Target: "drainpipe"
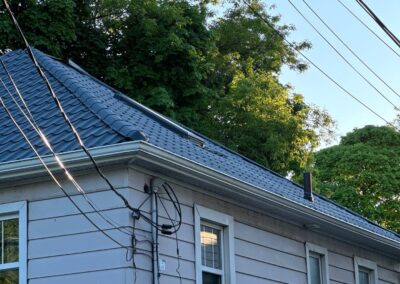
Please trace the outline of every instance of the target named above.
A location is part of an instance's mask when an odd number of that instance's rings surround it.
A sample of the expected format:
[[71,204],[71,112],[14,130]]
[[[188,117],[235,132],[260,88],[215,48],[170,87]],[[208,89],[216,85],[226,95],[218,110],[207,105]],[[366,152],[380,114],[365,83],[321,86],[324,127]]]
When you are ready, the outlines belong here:
[[[156,195],[159,189],[160,189],[164,182],[160,179],[156,178],[152,178],[150,182],[151,205],[151,220],[153,224],[158,224],[158,217],[157,212],[158,214]],[[152,247],[153,265],[153,284],[159,284],[159,280],[158,245],[158,232],[156,227],[155,226],[151,226],[152,238],[153,243]]]

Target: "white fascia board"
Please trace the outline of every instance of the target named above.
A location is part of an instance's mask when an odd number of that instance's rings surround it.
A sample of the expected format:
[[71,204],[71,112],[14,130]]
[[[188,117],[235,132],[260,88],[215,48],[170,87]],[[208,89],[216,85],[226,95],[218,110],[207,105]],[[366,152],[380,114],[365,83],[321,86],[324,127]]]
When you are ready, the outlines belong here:
[[[127,162],[134,158],[137,151],[138,151],[140,142],[134,142],[124,143],[106,146],[91,148],[89,151],[98,164],[103,164],[120,163]],[[46,170],[38,158],[37,157],[3,163],[0,163],[0,182],[42,174],[46,174]],[[79,150],[57,154],[64,164],[70,169],[88,166],[92,164],[87,155],[81,150]],[[49,168],[52,171],[56,172],[61,170],[56,161],[52,155],[41,156],[43,160]]]
[[175,168],[180,172],[187,171],[191,176],[196,176],[200,179],[207,179],[219,183],[223,183],[227,187],[232,189],[237,192],[242,192],[248,196],[252,196],[256,200],[262,200],[267,203],[272,203],[285,208],[296,211],[302,214],[325,222],[358,235],[389,246],[396,249],[400,255],[400,242],[391,239],[387,237],[376,234],[365,229],[354,225],[331,216],[327,215],[282,196],[240,180],[236,178],[209,168],[195,162],[166,151],[153,145],[144,142],[139,152],[140,155],[147,154],[147,160],[159,165],[163,163],[168,169]]
[[[332,225],[359,236],[391,247],[396,250],[398,255],[400,255],[400,242],[394,240],[374,233],[362,228],[336,218],[332,216],[327,215],[289,199],[248,183],[185,158],[143,141],[135,141],[101,147],[91,148],[90,152],[98,163],[103,165],[116,163],[131,162],[140,166],[141,162],[145,161],[149,164],[164,168],[191,177],[220,185],[233,191],[241,193],[252,199],[285,208],[289,211],[296,212]],[[45,170],[40,162],[37,158],[33,158],[12,162],[0,163],[0,182],[5,180],[16,179],[23,177],[29,177],[36,174],[44,174]],[[82,151],[74,151],[59,154],[62,161],[70,168],[87,166],[91,164],[86,154]],[[52,156],[44,156],[45,162],[49,165],[51,169],[59,169],[56,162]]]

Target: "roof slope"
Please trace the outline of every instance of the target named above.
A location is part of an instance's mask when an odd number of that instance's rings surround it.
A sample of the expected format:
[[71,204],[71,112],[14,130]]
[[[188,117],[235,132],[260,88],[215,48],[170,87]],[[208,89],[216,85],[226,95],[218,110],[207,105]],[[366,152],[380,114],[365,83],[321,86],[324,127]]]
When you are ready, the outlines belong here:
[[[292,182],[266,169],[202,136],[203,147],[199,147],[199,137],[191,132],[119,93],[80,70],[35,50],[37,58],[47,75],[66,112],[88,147],[109,145],[137,140],[146,140],[151,144],[202,165],[291,200],[299,204],[384,237],[400,242],[400,236],[375,224],[360,216],[320,196],[315,196],[315,201],[311,202],[303,198],[303,189]],[[79,149],[79,146],[63,120],[44,84],[25,51],[19,50],[7,54],[2,57],[8,69],[19,88],[37,122],[47,136],[57,152],[65,152]],[[0,108],[0,163],[34,157],[34,155],[6,114],[3,108]],[[50,154],[13,103],[5,89],[0,83],[0,95],[34,144],[40,149],[39,154]],[[8,89],[15,95],[15,91],[4,70],[0,67],[0,77],[6,84]]]

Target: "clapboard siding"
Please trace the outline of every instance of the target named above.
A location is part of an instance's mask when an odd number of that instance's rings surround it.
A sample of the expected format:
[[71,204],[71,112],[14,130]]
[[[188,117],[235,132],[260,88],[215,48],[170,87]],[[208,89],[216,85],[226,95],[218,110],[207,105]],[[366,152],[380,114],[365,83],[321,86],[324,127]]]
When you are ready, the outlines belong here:
[[[385,267],[378,266],[378,277],[380,282],[386,283],[399,284],[400,282],[400,273],[395,271],[384,268]],[[400,259],[399,262],[400,264]]]
[[247,257],[248,258],[265,263],[282,267],[301,272],[307,271],[306,270],[304,258],[285,253],[276,249],[272,249],[244,241],[245,240],[236,239],[235,244],[235,252],[237,256]]
[[[126,250],[121,248],[105,250],[100,251],[80,253],[81,254],[66,255],[30,260],[28,264],[29,278],[37,278],[77,273],[81,273],[89,271],[97,271],[107,269],[111,269],[129,267],[131,263],[126,261]],[[136,264],[139,268],[146,269],[151,269],[151,261],[147,258],[142,257],[137,259]]]
[[132,268],[120,268],[116,269],[104,270],[62,275],[42,278],[31,279],[29,282],[31,284],[55,284],[53,283],[62,284],[75,284],[79,283],[86,284],[99,284],[122,283],[134,283],[135,277],[141,280],[137,280],[136,283],[151,283],[152,276],[151,272],[139,269],[136,270],[136,275]]
[[334,267],[338,269],[341,269],[346,270],[350,272],[354,272],[354,265],[353,258],[348,256],[336,253],[337,252],[328,251],[328,253],[329,265]]
[[[166,270],[160,272],[160,284],[195,284],[194,204],[198,204],[234,217],[234,240],[236,272],[236,283],[267,284],[307,284],[305,251],[305,243],[309,242],[326,248],[328,252],[330,279],[330,284],[354,284],[354,255],[365,258],[378,263],[379,284],[399,284],[398,261],[368,250],[307,230],[303,227],[286,222],[217,197],[206,194],[202,189],[187,187],[174,180],[170,180],[181,202],[183,222],[178,235],[178,241],[180,260],[178,265],[177,254],[177,246],[175,236],[159,235],[159,248],[160,258],[166,262]],[[151,282],[152,277],[151,244],[151,226],[141,219],[135,221],[135,231],[138,241],[137,246],[139,254],[134,257],[136,269],[133,269],[133,260],[127,259],[127,251],[119,247],[91,225],[57,189],[53,184],[46,182],[39,182],[0,191],[1,203],[29,200],[28,215],[28,268],[29,284],[82,284],[86,283],[115,284],[123,284],[134,283],[136,273],[136,283],[146,284]],[[130,231],[134,223],[130,211],[124,207],[120,199],[100,181],[97,175],[86,174],[79,177],[80,182],[87,192],[90,199],[103,214]],[[149,184],[152,175],[144,174],[133,168],[114,169],[107,171],[113,183],[120,193],[129,199],[130,204],[135,207],[142,205],[143,214],[150,217],[150,201],[143,189],[145,184]],[[122,233],[103,220],[71,186],[67,186],[68,191],[86,214],[92,220],[108,234],[123,244],[129,246],[132,242],[130,236]],[[177,218],[172,204],[161,190],[160,195],[166,209],[159,203],[159,223],[170,223],[168,213],[173,220]]]
[[239,272],[236,274],[237,278],[236,279],[237,283],[242,283],[261,284],[287,284],[287,282],[277,281],[272,280],[258,277],[252,275]]
[[[35,201],[29,203],[29,218],[31,221],[41,219],[51,218],[63,216],[80,214],[79,212],[67,197],[59,197],[57,198],[52,198],[43,200]],[[87,196],[92,203],[94,204],[96,209],[102,211],[121,208],[124,208],[124,205],[119,197],[113,192],[109,190],[104,191],[100,191],[93,193],[88,193]],[[135,198],[130,201],[132,206],[137,206],[148,197],[148,194],[131,188],[124,187],[119,189],[117,191],[126,197],[130,196],[130,191],[134,191]],[[83,212],[94,212],[83,196],[75,194],[71,196],[73,200],[78,205]],[[141,209],[145,211],[150,211],[149,204],[145,203]]]
[[329,271],[330,279],[335,281],[344,283],[353,284],[355,283],[355,279],[354,272],[335,267],[331,265],[329,267]]
[[305,253],[304,244],[284,237],[279,235],[275,234],[244,224],[240,222],[235,222],[235,237],[252,243],[259,244],[266,247],[274,249],[274,248],[278,248],[283,252],[296,256],[305,257]]
[[288,283],[306,284],[306,273],[293,270],[286,267],[282,267],[271,264],[266,263],[252,259],[239,256],[236,256],[235,260],[236,264],[236,271],[240,273],[245,273],[269,280],[280,281]]
[[[91,232],[72,235],[66,235],[48,238],[30,240],[28,244],[29,255],[29,259],[41,258],[64,255],[74,254],[116,248],[117,244],[114,243],[106,237],[101,232]],[[105,232],[123,244],[128,246],[130,242],[130,237],[119,234],[119,232],[115,230]]]

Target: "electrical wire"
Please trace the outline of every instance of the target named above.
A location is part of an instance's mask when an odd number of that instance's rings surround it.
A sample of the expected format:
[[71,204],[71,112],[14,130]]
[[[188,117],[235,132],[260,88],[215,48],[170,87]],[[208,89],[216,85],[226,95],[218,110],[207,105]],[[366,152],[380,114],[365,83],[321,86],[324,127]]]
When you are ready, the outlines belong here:
[[303,2],[308,8],[320,21],[349,51],[372,73],[388,88],[395,94],[400,98],[400,94],[393,89],[389,84],[372,69],[349,45],[329,26],[309,4],[306,0],[303,0]]
[[[180,229],[182,222],[182,211],[180,203],[173,189],[168,183],[164,183],[162,187],[164,187],[163,188],[167,194],[175,209],[178,214],[179,220],[177,226],[173,221],[172,226],[176,229],[170,233],[175,233]],[[172,219],[169,215],[168,211],[166,211],[167,214],[170,219],[171,221]],[[171,193],[169,192],[170,190],[171,192]],[[171,195],[172,192],[172,196]]]
[[142,215],[140,211],[130,205],[127,199],[115,189],[110,180],[106,177],[97,164],[94,158],[90,153],[88,149],[85,145],[78,132],[73,125],[68,116],[64,110],[61,103],[51,85],[47,77],[40,66],[28,42],[13,13],[8,4],[7,0],[3,0],[3,2],[10,16],[10,17],[21,36],[25,44],[28,54],[37,70],[41,78],[42,78],[46,85],[56,106],[59,110],[63,118],[66,122],[76,140],[77,140],[80,147],[88,157],[93,165],[96,171],[99,175],[106,183],[109,187],[123,202],[125,206],[135,214],[140,216],[148,223],[159,230],[161,230],[156,224],[152,223],[151,219],[147,218],[146,216]]
[[359,17],[347,6],[340,0],[335,0],[338,2],[356,19],[367,29],[380,41],[387,47],[396,55],[400,58],[400,53],[399,53],[396,51],[383,39],[373,30]]
[[298,48],[292,43],[283,35],[267,20],[255,10],[247,0],[242,0],[254,14],[257,17],[264,22],[287,44],[291,49],[295,51],[299,54],[305,59],[328,79],[344,92],[376,116],[389,125],[395,129],[397,129],[397,127],[380,115],[370,107],[363,102],[355,96],[352,93],[342,86],[334,79],[320,67],[313,61],[308,57]]
[[104,174],[101,170],[85,145],[78,132],[73,125],[63,108],[61,102],[58,98],[49,81],[47,77],[40,66],[34,54],[30,45],[25,36],[8,3],[7,0],[2,0],[14,25],[17,29],[25,44],[28,54],[37,70],[40,76],[43,80],[45,82],[46,86],[50,93],[52,98],[60,112],[63,118],[66,122],[68,126],[71,130],[75,138],[78,142],[80,147],[89,158],[95,169],[99,175],[107,184],[110,188],[124,203],[126,207],[136,214],[138,213],[136,209],[131,206],[126,198],[116,190],[108,178]]
[[105,215],[99,210],[91,199],[87,195],[85,191],[71,174],[68,169],[64,164],[61,159],[56,153],[45,135],[38,125],[31,113],[19,89],[8,70],[2,59],[0,57],[0,62],[8,75],[9,80],[11,81],[17,94],[23,105],[25,109],[24,111],[8,88],[2,79],[0,77],[0,82],[3,86],[7,93],[19,110],[35,131],[41,139],[45,146],[48,148],[55,160],[66,176],[72,183],[77,190],[84,198],[93,210],[105,221],[114,228],[123,233],[131,236],[132,232],[126,231],[124,227]]
[[[43,159],[37,151],[35,147],[31,142],[10,111],[1,97],[0,98],[0,104],[4,109],[10,119],[19,131],[28,144],[40,161],[48,173],[56,184],[64,194],[70,201],[74,206],[80,213],[82,215],[96,228],[96,230],[100,232],[120,247],[126,249],[128,256],[129,249],[134,250],[134,254],[144,255],[148,257],[153,258],[144,250],[140,249],[135,246],[138,241],[135,235],[134,240],[136,241],[132,241],[132,247],[126,246],[121,243],[112,237],[108,234],[86,215],[86,214],[72,198],[66,191],[50,169],[46,164]],[[133,264],[134,269],[136,274],[136,267],[135,269],[136,264]],[[142,240],[138,242],[145,242],[149,240]],[[4,82],[0,79],[3,84],[4,86]],[[138,252],[139,249],[142,252]]]
[[392,40],[399,48],[400,46],[400,41],[391,31],[369,7],[363,0],[356,0],[357,2],[364,10],[379,26]]
[[394,103],[378,89],[354,66],[351,62],[347,60],[333,44],[318,30],[312,22],[308,20],[306,16],[298,9],[296,5],[294,5],[292,1],[288,0],[290,4],[302,18],[306,21],[323,40],[331,47],[348,66],[355,72],[370,86],[382,97],[389,103],[397,110],[398,109],[395,103]]
[[[176,272],[179,278],[180,284],[182,284],[182,279],[180,271],[180,254],[178,236],[178,231],[176,231],[175,234],[176,249],[177,259],[178,264],[177,265]],[[173,226],[175,224],[176,220],[172,219],[161,197],[157,193],[157,198],[158,198],[163,208],[167,215],[167,216]]]
[[179,280],[180,284],[182,284],[182,277],[180,271],[181,264],[180,259],[181,259],[179,247],[178,232],[176,232],[175,235],[176,247],[177,259],[177,263],[176,272],[179,278]]
[[66,191],[61,184],[47,165],[27,136],[24,131],[20,126],[8,108],[5,104],[2,98],[0,96],[0,105],[1,105],[12,122],[16,127],[23,137],[29,146],[33,151],[40,161],[50,176],[59,188],[70,201],[74,206],[92,225],[100,232],[117,245],[122,248],[129,249],[129,248],[113,238],[109,235],[87,216],[83,211]]

